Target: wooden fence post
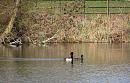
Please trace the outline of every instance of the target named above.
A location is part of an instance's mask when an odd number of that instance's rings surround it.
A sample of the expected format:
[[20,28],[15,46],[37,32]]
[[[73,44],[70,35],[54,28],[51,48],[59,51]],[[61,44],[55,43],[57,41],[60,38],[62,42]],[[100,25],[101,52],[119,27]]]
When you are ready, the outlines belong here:
[[107,0],[107,14],[108,16],[110,12],[109,9],[109,0]]

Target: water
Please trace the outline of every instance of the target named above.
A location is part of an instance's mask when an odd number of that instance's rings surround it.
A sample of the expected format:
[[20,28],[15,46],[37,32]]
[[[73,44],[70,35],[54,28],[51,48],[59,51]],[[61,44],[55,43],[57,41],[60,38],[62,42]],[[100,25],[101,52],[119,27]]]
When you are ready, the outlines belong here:
[[[0,83],[130,83],[130,44],[102,44],[101,43],[97,44],[89,43],[79,44],[75,43],[75,44],[70,43],[72,44],[67,43],[69,44],[51,44],[47,46],[43,47],[41,47],[25,46],[16,48],[0,46]],[[64,61],[63,59],[64,57],[68,57],[71,51],[75,52],[74,53],[74,57],[80,57],[81,54],[85,55],[84,56],[84,62],[82,63],[79,61],[74,61],[74,64],[69,63]]]

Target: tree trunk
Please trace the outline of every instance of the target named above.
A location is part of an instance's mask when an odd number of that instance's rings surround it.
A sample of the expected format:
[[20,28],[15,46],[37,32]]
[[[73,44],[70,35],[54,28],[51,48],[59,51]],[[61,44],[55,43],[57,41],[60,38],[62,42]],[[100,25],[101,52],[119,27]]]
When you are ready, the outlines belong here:
[[15,7],[13,11],[13,15],[12,15],[8,24],[5,30],[1,36],[2,40],[6,35],[6,34],[10,33],[13,27],[14,22],[17,15],[18,8],[20,1],[21,0],[16,0]]

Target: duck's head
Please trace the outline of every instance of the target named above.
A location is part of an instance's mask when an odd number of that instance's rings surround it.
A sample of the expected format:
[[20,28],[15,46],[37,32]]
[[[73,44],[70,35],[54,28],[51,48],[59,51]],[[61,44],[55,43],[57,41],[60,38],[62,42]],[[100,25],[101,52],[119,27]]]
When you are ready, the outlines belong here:
[[73,55],[73,52],[71,52],[70,55]]
[[81,55],[81,58],[83,58],[83,55]]

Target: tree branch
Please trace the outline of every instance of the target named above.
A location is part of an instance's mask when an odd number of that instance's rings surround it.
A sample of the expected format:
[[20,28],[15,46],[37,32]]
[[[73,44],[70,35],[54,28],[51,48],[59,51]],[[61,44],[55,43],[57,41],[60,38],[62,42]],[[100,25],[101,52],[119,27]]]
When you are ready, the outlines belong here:
[[52,37],[47,39],[41,42],[44,43],[45,43],[51,40],[52,39],[56,38],[57,36],[58,31],[59,33],[59,29]]
[[13,9],[13,14],[6,28],[1,37],[3,38],[4,36],[10,32],[11,32],[11,31],[13,27],[14,22],[17,14],[18,8],[20,1],[21,0],[16,0],[16,1],[15,5],[16,3],[14,10]]

